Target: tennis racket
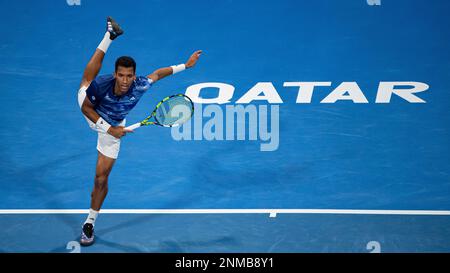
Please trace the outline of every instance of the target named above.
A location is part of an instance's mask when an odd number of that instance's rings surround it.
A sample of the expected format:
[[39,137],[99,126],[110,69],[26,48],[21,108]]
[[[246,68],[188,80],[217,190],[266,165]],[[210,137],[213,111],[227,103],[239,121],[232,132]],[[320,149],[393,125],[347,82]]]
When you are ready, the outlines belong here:
[[147,118],[140,122],[127,127],[125,129],[133,130],[142,126],[151,125],[157,125],[167,127],[175,127],[180,125],[187,121],[192,117],[194,110],[194,104],[190,98],[183,94],[175,94],[177,95],[168,96],[158,103],[152,113]]

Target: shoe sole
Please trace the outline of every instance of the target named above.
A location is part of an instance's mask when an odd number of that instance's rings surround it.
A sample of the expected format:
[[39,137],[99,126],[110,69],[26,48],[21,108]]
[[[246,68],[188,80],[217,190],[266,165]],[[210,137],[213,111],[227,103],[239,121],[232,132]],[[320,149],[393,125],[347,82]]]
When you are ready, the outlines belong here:
[[83,246],[90,246],[95,243],[93,242],[96,240],[94,240],[90,242],[86,242],[80,241],[80,245]]
[[[110,34],[115,36],[111,38],[113,40],[124,33],[123,29],[120,26],[115,20],[110,17],[108,17],[107,20],[111,25],[112,29],[113,32],[109,32],[112,33]],[[114,33],[116,34],[113,34]]]

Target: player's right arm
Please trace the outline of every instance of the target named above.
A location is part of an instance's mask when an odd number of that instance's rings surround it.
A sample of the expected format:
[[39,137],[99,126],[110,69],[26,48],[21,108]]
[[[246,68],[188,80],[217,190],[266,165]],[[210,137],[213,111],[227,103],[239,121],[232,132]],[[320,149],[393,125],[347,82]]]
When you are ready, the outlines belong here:
[[[81,109],[84,115],[90,120],[97,125],[97,121],[100,119],[100,115],[95,111],[94,105],[90,102],[88,98],[86,97],[83,102]],[[121,138],[121,137],[126,135],[127,132],[132,132],[131,130],[127,130],[122,126],[110,126],[106,133],[108,133],[113,136],[117,138]]]

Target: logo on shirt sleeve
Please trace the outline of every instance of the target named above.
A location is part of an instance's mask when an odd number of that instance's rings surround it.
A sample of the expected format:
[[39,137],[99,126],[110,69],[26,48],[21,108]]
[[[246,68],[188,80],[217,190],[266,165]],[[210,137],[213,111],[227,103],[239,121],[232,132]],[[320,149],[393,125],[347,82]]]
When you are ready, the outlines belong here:
[[93,96],[91,97],[94,102],[95,100],[95,96]]

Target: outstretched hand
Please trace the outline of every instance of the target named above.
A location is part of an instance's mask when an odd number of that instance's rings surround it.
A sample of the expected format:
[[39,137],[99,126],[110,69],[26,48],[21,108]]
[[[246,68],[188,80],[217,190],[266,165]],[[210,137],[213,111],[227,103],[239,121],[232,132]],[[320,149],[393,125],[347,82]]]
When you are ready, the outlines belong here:
[[186,63],[185,65],[187,69],[188,68],[193,67],[195,65],[199,58],[202,53],[202,50],[198,50],[196,51],[191,55],[189,59]]

